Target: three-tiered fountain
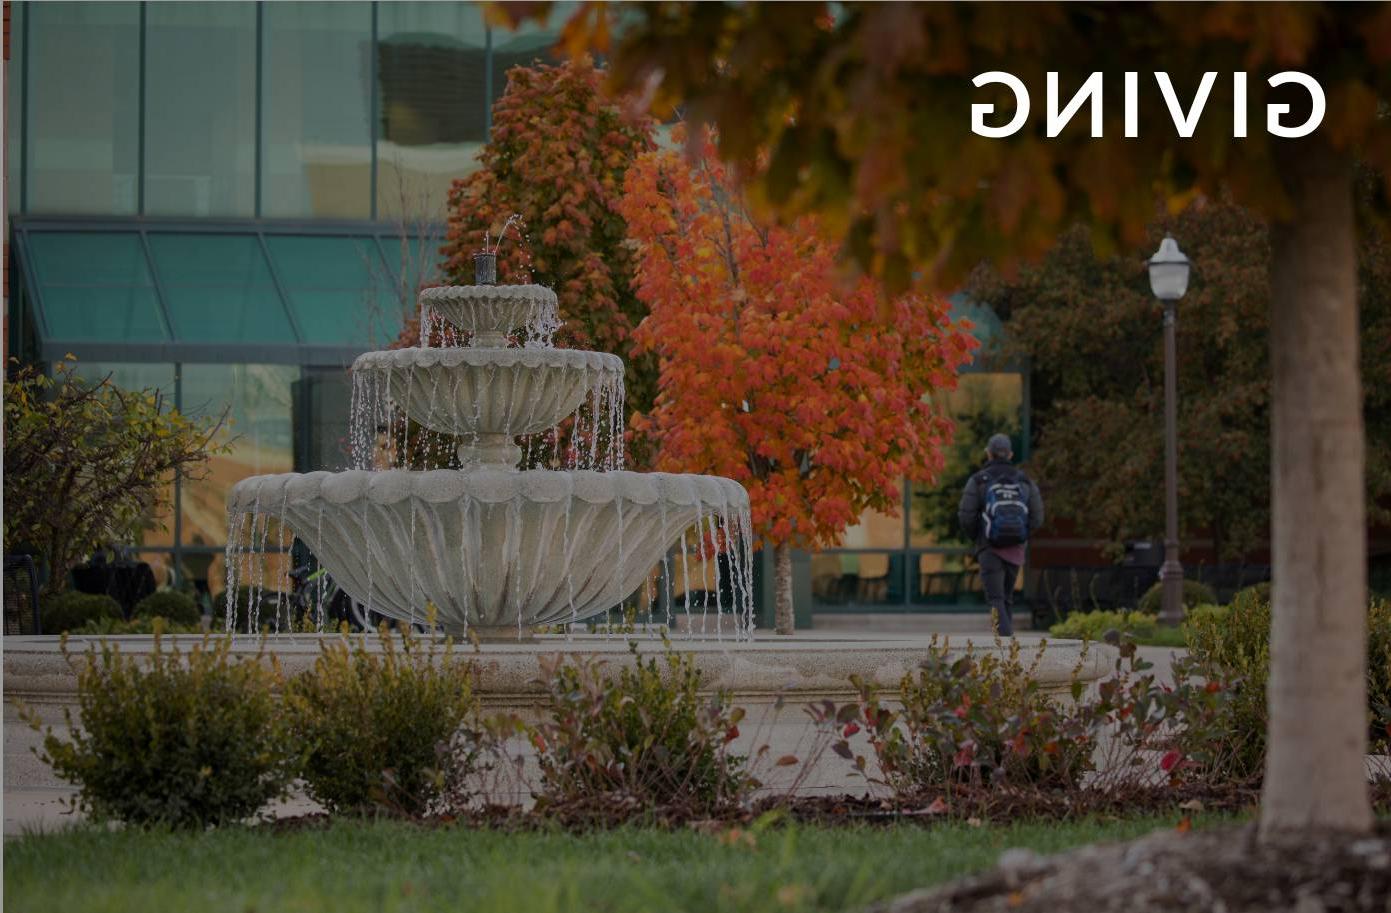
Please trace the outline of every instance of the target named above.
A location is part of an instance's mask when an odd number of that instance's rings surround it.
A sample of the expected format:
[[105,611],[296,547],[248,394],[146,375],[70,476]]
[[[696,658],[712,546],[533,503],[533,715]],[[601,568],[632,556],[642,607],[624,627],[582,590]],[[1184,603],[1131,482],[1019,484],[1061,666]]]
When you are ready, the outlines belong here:
[[233,630],[238,584],[252,589],[246,627],[256,631],[261,593],[290,591],[284,555],[296,537],[307,547],[337,586],[373,613],[416,624],[431,618],[448,633],[488,639],[529,639],[534,627],[573,623],[607,612],[639,593],[651,607],[690,609],[693,590],[747,635],[752,629],[751,527],[747,492],[737,482],[721,477],[622,470],[623,362],[615,355],[554,347],[550,337],[559,324],[555,292],[540,285],[496,285],[494,253],[476,255],[476,284],[421,292],[421,346],[365,353],[353,363],[352,466],[348,471],[255,476],[237,483],[229,494],[227,629]]

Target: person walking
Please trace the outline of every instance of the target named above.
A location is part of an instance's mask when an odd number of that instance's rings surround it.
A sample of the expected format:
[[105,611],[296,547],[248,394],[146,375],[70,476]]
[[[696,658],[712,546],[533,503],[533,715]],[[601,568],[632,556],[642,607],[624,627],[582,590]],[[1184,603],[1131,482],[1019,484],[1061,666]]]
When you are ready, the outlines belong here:
[[987,463],[967,480],[959,506],[958,518],[963,531],[975,542],[974,551],[980,570],[982,586],[992,611],[993,625],[1000,636],[1013,637],[1012,615],[1013,595],[1020,567],[1024,564],[1028,537],[1043,524],[1044,512],[1042,498],[1037,485],[1013,464],[1013,452],[1009,436],[995,433],[988,441],[985,451]]

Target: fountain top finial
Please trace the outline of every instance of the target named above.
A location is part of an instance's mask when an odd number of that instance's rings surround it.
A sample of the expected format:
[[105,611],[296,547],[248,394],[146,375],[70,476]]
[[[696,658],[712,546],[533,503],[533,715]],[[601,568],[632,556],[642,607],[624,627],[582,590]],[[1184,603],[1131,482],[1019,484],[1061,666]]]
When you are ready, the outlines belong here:
[[491,251],[483,250],[474,253],[473,258],[475,270],[475,284],[481,286],[489,286],[498,284],[496,271],[497,259],[496,250]]

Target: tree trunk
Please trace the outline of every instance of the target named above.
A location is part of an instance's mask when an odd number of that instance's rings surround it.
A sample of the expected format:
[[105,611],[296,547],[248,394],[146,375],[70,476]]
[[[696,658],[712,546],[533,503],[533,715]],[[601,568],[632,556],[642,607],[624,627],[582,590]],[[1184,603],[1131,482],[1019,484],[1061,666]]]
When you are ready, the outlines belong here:
[[774,547],[775,632],[779,635],[790,635],[794,634],[795,620],[793,601],[793,588],[790,545],[783,544]]
[[1270,657],[1268,749],[1260,819],[1261,835],[1317,829],[1366,832],[1372,823],[1365,767],[1368,733],[1365,685],[1366,641],[1366,547],[1364,461],[1356,290],[1356,247],[1350,164],[1320,141],[1287,144],[1280,165],[1293,205],[1291,221],[1271,225],[1272,493],[1273,610]]

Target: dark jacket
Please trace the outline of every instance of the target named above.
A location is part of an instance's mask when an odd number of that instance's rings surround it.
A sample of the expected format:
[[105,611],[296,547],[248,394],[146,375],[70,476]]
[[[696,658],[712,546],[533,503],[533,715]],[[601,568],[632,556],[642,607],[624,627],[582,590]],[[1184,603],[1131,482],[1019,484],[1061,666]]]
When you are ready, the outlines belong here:
[[1039,528],[1044,520],[1044,506],[1038,486],[1019,469],[1006,460],[992,459],[967,480],[959,506],[958,519],[963,532],[974,541],[974,555],[989,547],[984,537],[983,523],[981,522],[983,475],[1003,467],[1011,469],[1018,474],[1028,490],[1028,504],[1030,528],[1031,533]]

